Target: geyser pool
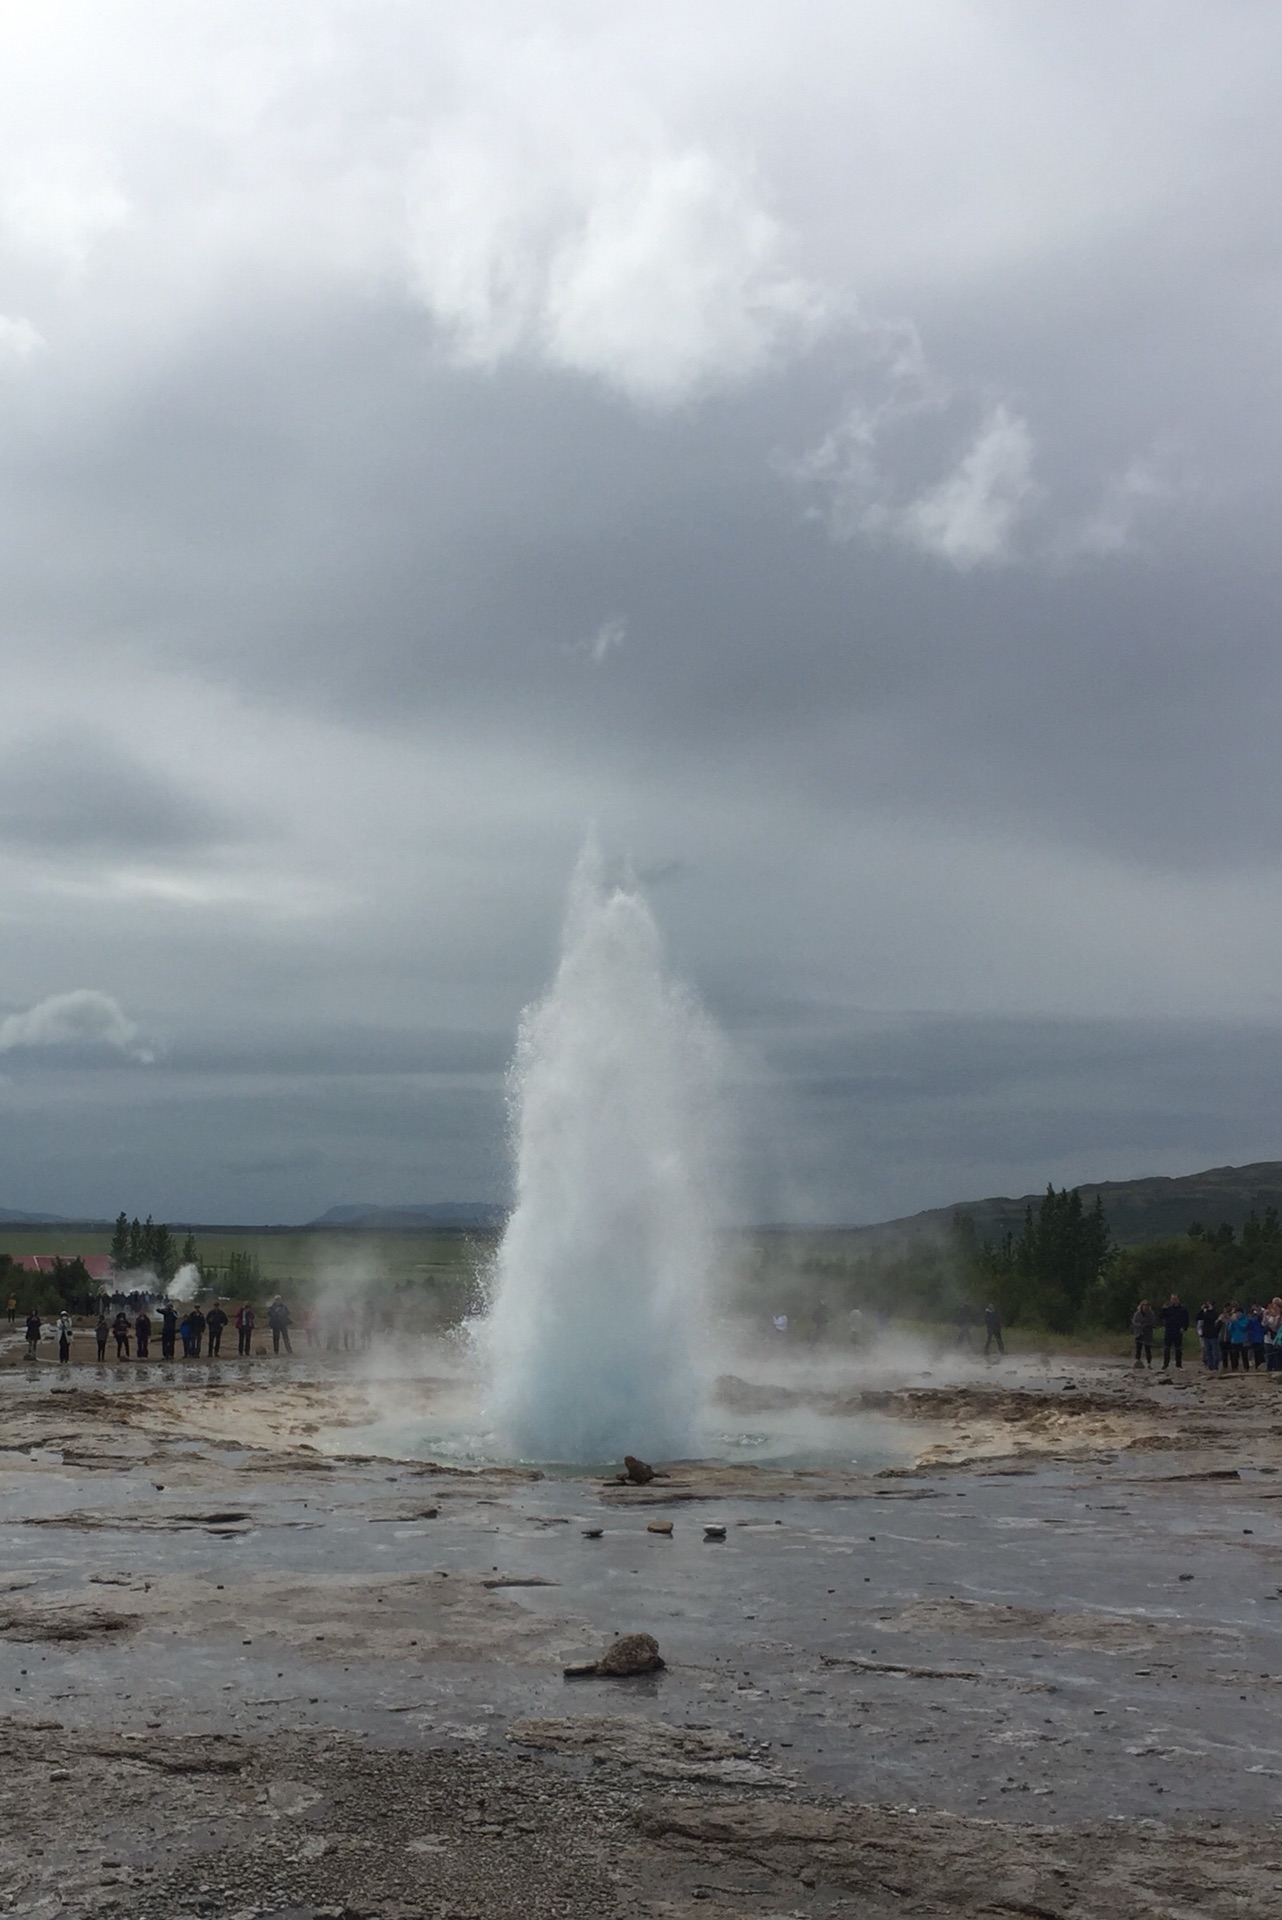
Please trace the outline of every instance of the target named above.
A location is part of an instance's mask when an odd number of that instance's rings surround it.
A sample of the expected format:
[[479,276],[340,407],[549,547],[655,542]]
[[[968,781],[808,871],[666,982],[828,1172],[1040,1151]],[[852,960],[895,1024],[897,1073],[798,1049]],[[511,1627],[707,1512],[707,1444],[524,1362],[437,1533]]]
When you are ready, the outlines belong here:
[[589,854],[581,860],[573,882],[558,969],[548,995],[522,1018],[510,1081],[517,1201],[497,1255],[490,1306],[481,1332],[489,1379],[487,1419],[504,1451],[523,1460],[585,1462],[619,1458],[626,1451],[666,1459],[697,1452],[701,1412],[711,1372],[708,1308],[721,1194],[720,1043],[713,1027],[665,971],[661,939],[647,903],[636,889],[604,885]]

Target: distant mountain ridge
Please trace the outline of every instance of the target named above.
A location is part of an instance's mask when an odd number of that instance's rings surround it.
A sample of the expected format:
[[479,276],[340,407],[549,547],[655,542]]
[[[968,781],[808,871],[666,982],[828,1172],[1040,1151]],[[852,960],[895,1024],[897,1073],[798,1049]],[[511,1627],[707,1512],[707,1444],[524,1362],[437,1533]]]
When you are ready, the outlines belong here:
[[499,1229],[507,1222],[508,1208],[493,1203],[449,1201],[424,1205],[389,1206],[357,1203],[332,1207],[319,1217],[307,1223],[309,1229],[341,1228],[375,1230],[407,1230],[434,1227],[445,1229],[491,1231]]
[[[1211,1229],[1227,1221],[1238,1233],[1252,1209],[1261,1214],[1270,1204],[1282,1211],[1282,1161],[1264,1161],[1240,1167],[1223,1166],[1179,1177],[1150,1176],[1132,1180],[1077,1184],[1087,1206],[1100,1196],[1115,1239],[1122,1245],[1185,1233],[1194,1220]],[[908,1234],[945,1228],[959,1212],[972,1217],[980,1240],[999,1240],[1008,1230],[1018,1234],[1028,1206],[1037,1207],[1043,1191],[1014,1198],[991,1197],[928,1210],[857,1230],[870,1237]]]

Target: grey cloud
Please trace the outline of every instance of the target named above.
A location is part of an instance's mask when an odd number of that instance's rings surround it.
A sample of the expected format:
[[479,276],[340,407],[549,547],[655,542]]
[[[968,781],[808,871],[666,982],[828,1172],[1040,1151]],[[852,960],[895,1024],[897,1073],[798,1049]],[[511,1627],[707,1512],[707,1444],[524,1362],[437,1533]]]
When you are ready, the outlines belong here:
[[100,852],[138,856],[207,847],[235,837],[235,829],[223,809],[134,759],[128,743],[97,731],[64,730],[10,747],[0,759],[0,836],[6,844],[55,855]]
[[[0,958],[11,1007],[37,1006],[87,945],[101,989],[182,1066],[82,1076],[96,1091],[49,1119],[78,1076],[66,1054],[6,1055],[10,1201],[77,1211],[151,1169],[157,1210],[306,1213],[351,1194],[433,1198],[502,1188],[502,1041],[552,968],[563,881],[590,820],[611,854],[658,878],[674,958],[756,1065],[743,1090],[758,1202],[768,1212],[867,1216],[974,1189],[1268,1151],[1267,1039],[1208,1038],[1211,1014],[1268,1022],[1278,937],[1276,520],[1282,505],[1269,234],[1277,225],[1276,20],[1263,9],[961,9],[942,38],[928,9],[664,7],[645,16],[553,5],[536,47],[517,8],[324,10],[325,84],[303,16],[196,5],[190,37],[147,0],[114,13],[69,4],[33,20],[0,76],[4,311],[45,343],[22,354],[1,327],[0,598],[10,739],[0,762],[6,916]],[[1166,999],[1189,1021],[1158,1039],[1081,1023]],[[803,487],[783,469],[828,446]],[[867,1007],[904,1016],[877,1038]]]

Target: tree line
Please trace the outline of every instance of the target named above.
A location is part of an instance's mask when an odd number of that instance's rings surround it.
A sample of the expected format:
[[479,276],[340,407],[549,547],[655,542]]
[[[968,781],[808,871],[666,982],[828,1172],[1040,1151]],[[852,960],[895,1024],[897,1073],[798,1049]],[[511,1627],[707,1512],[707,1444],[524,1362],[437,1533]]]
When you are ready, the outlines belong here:
[[1119,1248],[1114,1240],[1101,1197],[1087,1204],[1079,1190],[1048,1186],[1039,1203],[1027,1207],[1021,1228],[981,1240],[972,1216],[960,1211],[943,1234],[922,1234],[842,1258],[818,1257],[802,1263],[810,1287],[840,1288],[849,1304],[894,1317],[949,1321],[965,1306],[977,1311],[994,1304],[1006,1325],[1039,1328],[1055,1333],[1126,1330],[1141,1298],[1159,1306],[1175,1291],[1194,1314],[1201,1302],[1263,1304],[1282,1293],[1282,1219],[1276,1206],[1251,1211],[1240,1233],[1228,1222],[1211,1228],[1195,1220],[1186,1232]]
[[155,1223],[150,1215],[142,1222],[135,1216],[131,1221],[123,1210],[117,1217],[109,1250],[113,1264],[118,1271],[149,1271],[162,1281],[169,1282],[182,1266],[199,1262],[194,1237],[189,1231],[180,1249],[167,1223]]
[[996,1242],[979,1243],[971,1216],[960,1214],[953,1223],[955,1247],[969,1297],[984,1293],[988,1298],[974,1304],[994,1304],[1007,1322],[1031,1321],[1062,1334],[1107,1317],[1107,1281],[1118,1255],[1100,1196],[1087,1208],[1078,1189],[1057,1191],[1049,1184],[1037,1209],[1028,1206],[1020,1233],[1007,1232]]

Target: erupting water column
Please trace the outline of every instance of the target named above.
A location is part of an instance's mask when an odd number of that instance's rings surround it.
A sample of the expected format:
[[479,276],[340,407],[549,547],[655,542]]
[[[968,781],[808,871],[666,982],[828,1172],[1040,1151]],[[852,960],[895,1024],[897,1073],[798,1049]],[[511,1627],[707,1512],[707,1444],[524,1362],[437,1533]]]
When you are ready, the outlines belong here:
[[660,936],[646,902],[637,891],[603,887],[589,855],[575,874],[557,974],[547,997],[523,1016],[511,1078],[518,1198],[500,1249],[487,1325],[493,1424],[503,1446],[521,1459],[572,1462],[617,1461],[626,1450],[655,1459],[695,1453],[710,1354],[706,1321],[720,1192],[719,1041],[713,1028],[664,972]]

